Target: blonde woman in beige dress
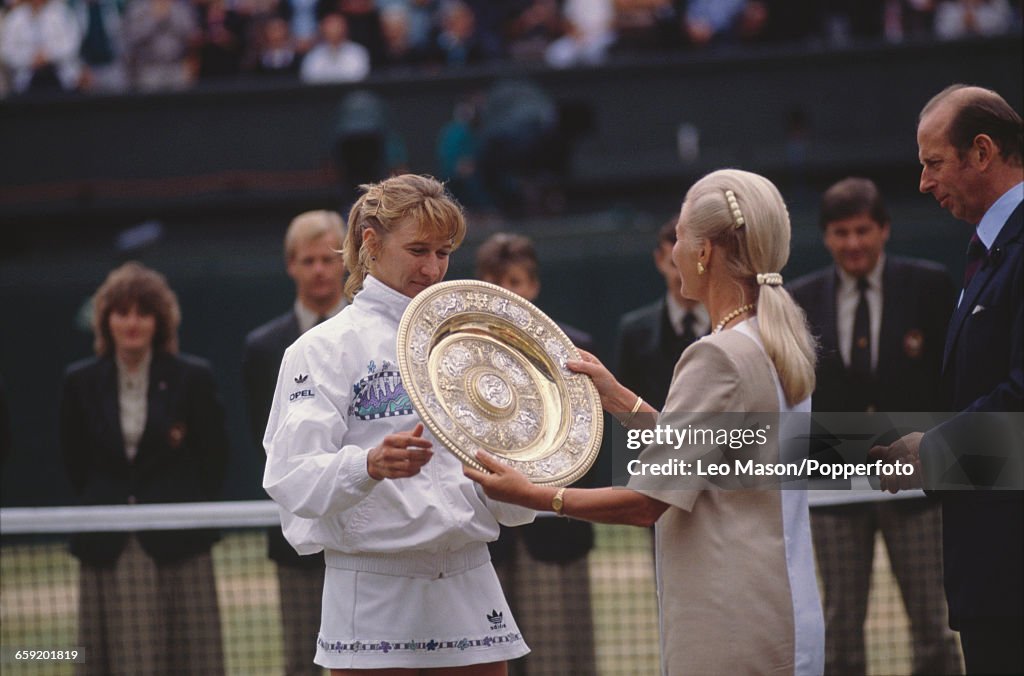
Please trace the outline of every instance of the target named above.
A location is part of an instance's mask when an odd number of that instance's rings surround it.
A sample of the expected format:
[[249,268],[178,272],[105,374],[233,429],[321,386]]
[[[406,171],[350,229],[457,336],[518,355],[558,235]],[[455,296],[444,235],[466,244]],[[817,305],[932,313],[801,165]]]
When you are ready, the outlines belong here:
[[[655,526],[663,670],[664,674],[821,674],[824,661],[824,629],[814,570],[806,491],[741,489],[749,482],[734,475],[718,486],[677,477],[632,477],[628,488],[570,489],[536,485],[483,451],[477,457],[492,473],[464,469],[492,498],[595,522]],[[664,411],[660,413],[624,386],[592,355],[568,363],[569,368],[592,376],[605,408],[632,430],[670,424],[678,430],[723,413],[740,428],[772,416],[788,429],[767,435],[767,443],[749,444],[738,450],[726,448],[723,455],[763,464],[780,462],[783,439],[807,433],[808,417],[779,415],[809,412],[814,380],[814,346],[802,313],[782,287],[781,271],[789,256],[790,224],[784,201],[773,184],[761,176],[737,170],[719,170],[702,178],[688,192],[679,217],[673,260],[681,274],[682,295],[704,303],[715,331],[687,348],[677,364]],[[708,461],[706,445],[645,447],[638,459],[643,464]]]

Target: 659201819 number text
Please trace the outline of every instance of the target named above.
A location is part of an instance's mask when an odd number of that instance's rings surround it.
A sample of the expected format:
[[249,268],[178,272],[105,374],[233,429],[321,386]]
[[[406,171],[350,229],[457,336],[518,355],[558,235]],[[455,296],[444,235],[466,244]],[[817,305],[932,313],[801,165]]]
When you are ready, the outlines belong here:
[[3,662],[46,661],[84,662],[84,652],[79,648],[45,649],[12,648],[6,647],[3,650]]

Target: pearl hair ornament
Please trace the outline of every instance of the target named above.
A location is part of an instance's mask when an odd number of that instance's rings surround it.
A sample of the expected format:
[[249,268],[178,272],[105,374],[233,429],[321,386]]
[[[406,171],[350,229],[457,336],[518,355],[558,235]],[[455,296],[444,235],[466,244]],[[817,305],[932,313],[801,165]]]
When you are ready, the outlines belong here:
[[778,273],[758,273],[756,276],[757,285],[777,286],[781,286],[783,283],[782,275]]
[[733,190],[728,189],[724,191],[726,200],[734,221],[734,229],[737,229],[741,227],[745,224],[745,220]]

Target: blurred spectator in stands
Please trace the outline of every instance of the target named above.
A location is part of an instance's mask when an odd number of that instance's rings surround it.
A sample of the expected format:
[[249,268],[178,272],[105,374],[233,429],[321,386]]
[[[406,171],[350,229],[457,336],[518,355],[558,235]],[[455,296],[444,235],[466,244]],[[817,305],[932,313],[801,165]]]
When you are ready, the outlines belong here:
[[198,27],[194,7],[185,0],[131,0],[126,9],[123,27],[128,67],[132,84],[135,88],[145,91],[168,89],[177,90],[187,88],[194,80],[194,64],[190,61],[191,49],[198,37]]
[[883,15],[883,29],[886,40],[893,42],[900,42],[905,39],[915,39],[931,37],[936,1],[932,0],[884,0]]
[[615,51],[645,51],[671,49],[681,45],[681,32],[679,28],[681,20],[677,6],[684,4],[670,0],[615,0],[615,31],[617,36]]
[[82,72],[81,62],[78,56],[82,38],[80,29],[72,12],[62,0],[25,0],[10,9],[0,27],[0,59],[11,72],[13,92],[18,93],[33,90],[74,90],[78,88]]
[[204,80],[236,76],[242,71],[242,61],[245,54],[248,16],[243,12],[233,6],[229,8],[227,0],[193,0],[198,11],[200,27],[199,50],[199,79]]
[[934,18],[937,8],[938,0],[903,0],[903,13],[904,35],[909,38],[931,38],[934,34]]
[[324,83],[358,81],[366,78],[370,71],[370,57],[366,48],[348,39],[348,27],[346,19],[340,14],[332,13],[325,16],[320,22],[321,39],[306,55],[300,68],[300,74],[303,81],[311,84]]
[[560,11],[557,0],[531,0],[519,13],[513,16],[507,26],[506,34],[507,52],[513,59],[521,61],[542,61],[549,46],[556,40],[564,36],[567,28],[566,22]]
[[450,67],[464,66],[481,62],[489,58],[486,49],[478,34],[474,10],[467,4],[459,0],[449,0],[442,5],[440,11],[440,28],[435,40],[434,49],[437,60],[445,66]]
[[515,9],[520,6],[526,0],[460,0],[470,7],[474,14],[476,35],[486,59],[497,59],[505,57],[505,48],[504,33],[506,24],[515,13]]
[[477,158],[480,144],[480,109],[483,103],[483,96],[479,94],[471,94],[459,100],[455,106],[453,118],[439,131],[437,150],[437,156],[440,176],[454,196],[466,207],[472,209],[485,209],[493,207],[493,201],[488,194],[478,168]]
[[553,100],[535,84],[525,81],[500,81],[489,90],[482,111],[480,129],[479,171],[487,191],[506,212],[524,211],[529,214],[541,214],[559,211],[563,202],[560,185],[567,158],[567,147],[561,133],[558,111]]
[[424,62],[426,58],[426,50],[413,42],[411,31],[411,22],[410,13],[407,6],[402,4],[392,4],[381,11],[380,17],[383,46],[381,56],[381,65],[392,68],[417,65]]
[[749,42],[759,40],[764,32],[768,21],[768,7],[760,0],[688,0],[683,18],[685,35],[691,45],[700,48],[714,44],[734,42]]
[[[177,333],[181,315],[177,300],[162,274],[131,261],[113,270],[94,295],[93,326],[96,356],[73,364],[66,372],[60,406],[60,443],[67,474],[82,505],[202,502],[219,498],[230,455],[222,408],[211,368],[205,361],[178,353]],[[84,533],[72,537],[71,552],[80,562],[79,643],[89,657],[76,673],[104,675],[111,674],[224,674],[221,630],[211,548],[219,536],[215,530]]]
[[80,56],[84,66],[81,85],[84,90],[99,92],[120,92],[128,89],[128,80],[123,61],[123,46],[121,36],[121,27],[124,3],[120,0],[71,0],[69,5],[75,13],[83,34],[80,51]]
[[282,18],[280,5],[282,0],[228,0],[230,6],[234,7],[245,19],[245,27],[243,39],[244,49],[242,64],[242,71],[254,71],[257,67],[258,57],[264,43],[264,31],[265,25],[271,18]]
[[289,22],[291,33],[296,44],[297,49],[300,54],[306,54],[315,44],[318,37],[318,28],[319,18],[316,11],[317,0],[280,0],[277,10],[280,16]]
[[[1008,0],[944,0],[938,5],[935,15],[935,34],[942,39],[954,39],[972,36],[992,36],[1009,32],[1014,27],[1014,14]],[[1016,30],[1020,31],[1020,25],[1018,21]]]
[[377,5],[382,13],[394,7],[401,7],[406,11],[409,21],[409,40],[414,49],[421,51],[430,49],[435,31],[439,0],[378,0]]
[[612,0],[566,0],[563,10],[566,21],[566,34],[552,43],[545,53],[545,61],[551,66],[557,68],[566,68],[578,65],[595,65],[603,62],[609,49],[616,39],[613,28],[614,10]]
[[280,17],[271,17],[263,25],[259,51],[255,69],[258,74],[269,75],[298,76],[301,58],[296,42],[291,35],[288,22]]
[[346,18],[350,40],[361,45],[368,50],[372,67],[381,63],[383,55],[384,44],[382,33],[380,13],[375,4],[374,0],[321,0],[321,4],[325,3],[336,6],[339,12]]
[[397,174],[406,173],[408,166],[407,151],[404,141],[390,123],[386,107],[383,101],[368,91],[355,91],[342,98],[331,142],[331,153],[335,168],[338,173],[342,192],[342,212],[346,212],[351,204],[360,194],[359,185],[377,182]]

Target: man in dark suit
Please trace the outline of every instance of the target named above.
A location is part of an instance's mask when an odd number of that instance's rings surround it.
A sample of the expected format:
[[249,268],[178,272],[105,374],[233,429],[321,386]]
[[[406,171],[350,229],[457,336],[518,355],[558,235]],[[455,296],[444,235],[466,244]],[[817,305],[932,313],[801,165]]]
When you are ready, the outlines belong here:
[[951,627],[960,631],[967,673],[1024,673],[1024,649],[1019,637],[1024,633],[1024,477],[1020,418],[1024,408],[1024,177],[1021,116],[998,93],[977,87],[954,84],[931,99],[920,113],[917,135],[922,171],[919,190],[933,195],[942,207],[974,227],[962,291],[947,332],[942,367],[942,384],[956,414],[927,432],[908,434],[890,446],[872,448],[872,457],[909,466],[913,474],[882,478],[882,487],[891,491],[925,485],[942,501],[944,577]]
[[655,266],[666,282],[666,294],[663,298],[626,314],[620,320],[614,372],[621,383],[636,393],[658,410],[663,407],[676,363],[684,350],[699,337],[707,334],[710,328],[710,319],[702,304],[681,296],[681,280],[671,255],[676,239],[676,218],[672,218],[660,228],[653,255]]
[[[492,560],[520,628],[530,642],[531,654],[509,664],[509,673],[518,676],[533,674],[596,674],[595,652],[590,595],[590,581],[587,556],[595,541],[591,523],[571,519],[541,518],[530,524],[514,528],[501,527],[499,539],[490,545]],[[480,245],[476,257],[476,274],[478,278],[514,292],[532,302],[538,297],[541,289],[536,252],[531,240],[524,236],[498,232]],[[593,341],[589,334],[566,324],[557,324],[577,348],[593,351]],[[574,485],[593,486],[596,465]]]
[[[284,352],[302,333],[339,312],[345,305],[343,290],[344,266],[340,252],[344,241],[344,223],[340,215],[331,211],[311,211],[298,215],[291,223],[286,233],[284,243],[287,271],[296,286],[296,300],[289,311],[252,331],[246,337],[242,364],[246,398],[253,441],[263,454],[263,437]],[[299,556],[284,538],[278,526],[268,531],[268,555],[276,563],[280,592],[287,675],[318,674],[322,672],[314,663],[310,649],[319,630],[324,568],[323,554]]]
[[[884,249],[890,234],[890,217],[875,183],[865,178],[847,178],[830,187],[822,197],[819,223],[834,264],[794,281],[789,291],[803,308],[820,346],[812,404],[814,412],[935,411],[944,409],[938,389],[942,344],[954,301],[954,285],[944,268],[931,262],[886,256]],[[826,674],[865,674],[866,666],[863,628],[866,615],[876,532],[881,531],[912,628],[914,673],[945,674],[960,672],[960,657],[953,632],[945,626],[946,607],[941,584],[941,517],[938,504],[920,493],[911,499],[879,499],[879,494],[854,490],[827,494],[813,491],[809,498],[815,551],[823,583],[826,626]]]

